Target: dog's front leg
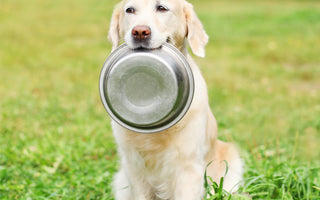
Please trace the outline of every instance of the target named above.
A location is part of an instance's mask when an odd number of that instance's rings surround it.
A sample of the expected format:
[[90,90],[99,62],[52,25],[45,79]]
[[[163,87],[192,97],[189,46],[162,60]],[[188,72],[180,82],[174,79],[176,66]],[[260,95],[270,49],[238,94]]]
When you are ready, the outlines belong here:
[[190,164],[183,167],[178,175],[177,179],[175,192],[175,196],[174,200],[200,200],[203,195],[204,191],[203,184],[203,167],[199,164]]
[[199,200],[203,197],[204,193],[204,188],[203,184],[204,182],[205,160],[205,155],[209,147],[205,141],[206,135],[206,131],[207,117],[205,108],[201,112],[200,108],[198,114],[194,114],[192,120],[186,122],[187,126],[181,134],[179,139],[177,140],[183,142],[177,146],[178,156],[176,160],[177,172],[174,196],[174,200]]
[[141,177],[138,177],[138,174],[131,174],[130,177],[131,181],[130,186],[132,193],[132,198],[131,196],[130,200],[150,200],[154,197],[151,196],[151,190],[149,185],[147,185]]
[[124,182],[127,182],[129,195],[127,200],[151,200],[153,199],[150,185],[146,182],[145,178],[144,167],[142,159],[139,155],[139,153],[132,149],[127,151],[125,155],[127,155],[122,158],[121,164],[123,175]]
[[152,199],[150,187],[148,185],[144,184],[140,176],[139,178],[137,174],[126,173],[127,169],[121,169],[116,175],[114,180],[115,198],[117,200],[150,200]]

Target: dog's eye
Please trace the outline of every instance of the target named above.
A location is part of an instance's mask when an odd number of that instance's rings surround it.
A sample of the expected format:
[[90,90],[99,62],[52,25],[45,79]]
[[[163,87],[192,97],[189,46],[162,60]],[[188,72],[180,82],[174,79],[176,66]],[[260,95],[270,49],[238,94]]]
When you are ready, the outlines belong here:
[[164,6],[160,5],[157,5],[156,10],[159,12],[166,12],[170,10]]
[[126,9],[126,13],[130,14],[134,14],[135,13],[135,9],[132,7],[130,7]]

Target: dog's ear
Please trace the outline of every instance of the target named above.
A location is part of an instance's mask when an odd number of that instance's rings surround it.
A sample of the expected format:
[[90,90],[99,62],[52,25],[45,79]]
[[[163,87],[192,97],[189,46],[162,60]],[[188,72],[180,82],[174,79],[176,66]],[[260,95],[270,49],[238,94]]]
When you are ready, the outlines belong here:
[[121,8],[122,3],[118,3],[120,4],[117,4],[112,15],[110,24],[109,28],[109,32],[108,37],[109,40],[112,44],[112,50],[113,50],[119,45],[120,37],[120,24]]
[[200,57],[204,57],[205,55],[205,47],[207,43],[209,38],[204,29],[191,4],[187,2],[185,2],[184,11],[186,19],[187,29],[187,37],[189,45],[191,49],[194,54]]

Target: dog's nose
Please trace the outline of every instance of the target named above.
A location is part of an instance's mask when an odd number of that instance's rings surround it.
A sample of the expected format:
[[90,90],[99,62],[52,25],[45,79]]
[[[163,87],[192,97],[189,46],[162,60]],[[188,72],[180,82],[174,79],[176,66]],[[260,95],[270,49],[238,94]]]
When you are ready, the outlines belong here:
[[139,26],[135,26],[132,30],[132,35],[135,40],[140,41],[144,41],[150,38],[151,32],[151,30],[149,26],[143,25],[137,25]]

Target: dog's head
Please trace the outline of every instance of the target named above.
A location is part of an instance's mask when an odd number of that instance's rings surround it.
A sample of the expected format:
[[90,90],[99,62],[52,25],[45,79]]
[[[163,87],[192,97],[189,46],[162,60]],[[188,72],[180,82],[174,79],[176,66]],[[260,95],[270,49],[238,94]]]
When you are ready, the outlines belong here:
[[174,45],[182,51],[186,48],[185,43],[186,38],[191,49],[195,55],[202,57],[206,54],[204,48],[208,41],[208,37],[200,21],[196,15],[191,4],[183,0],[122,0],[116,7],[112,16],[109,33],[109,40],[112,42],[113,48],[117,47],[123,38],[125,42],[131,48],[145,48],[150,49],[159,48],[163,43],[168,42]]

